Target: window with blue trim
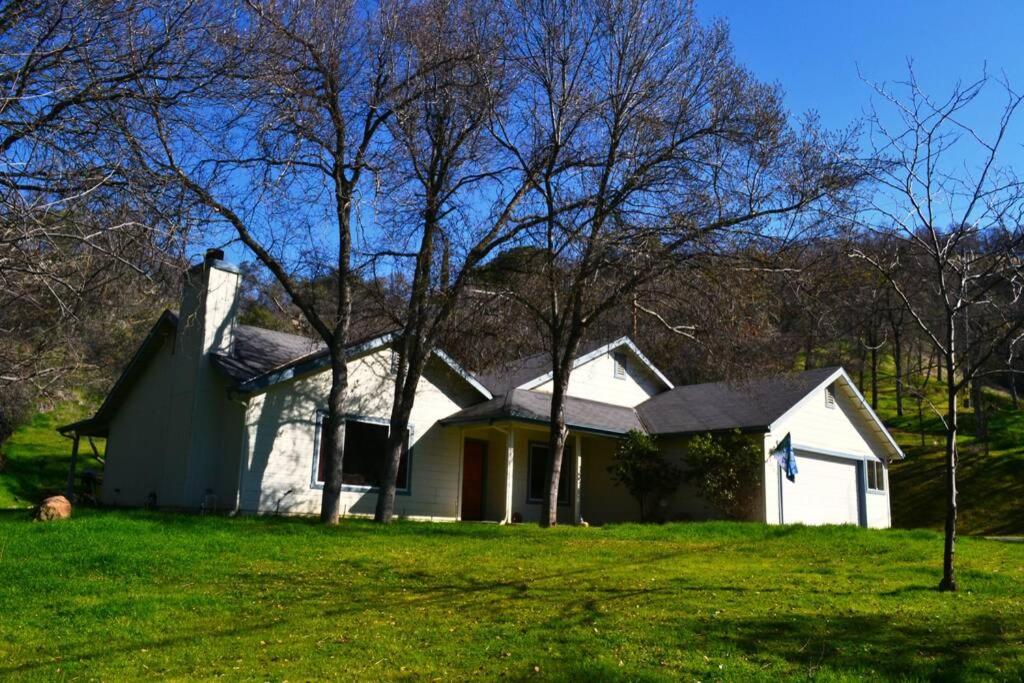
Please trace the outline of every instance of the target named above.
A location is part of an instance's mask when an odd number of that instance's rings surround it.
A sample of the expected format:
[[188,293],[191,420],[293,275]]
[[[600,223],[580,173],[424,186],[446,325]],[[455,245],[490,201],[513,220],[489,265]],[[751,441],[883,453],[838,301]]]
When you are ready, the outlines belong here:
[[[389,432],[389,426],[355,419],[346,419],[345,438],[343,461],[343,484],[347,486],[372,489],[380,487],[386,471],[386,444]],[[407,430],[404,441],[396,481],[397,491],[408,492],[410,488],[409,445],[409,435]],[[326,460],[323,456],[326,441],[323,428],[327,421],[324,417],[319,426],[316,471],[317,484],[323,484],[326,476]]]

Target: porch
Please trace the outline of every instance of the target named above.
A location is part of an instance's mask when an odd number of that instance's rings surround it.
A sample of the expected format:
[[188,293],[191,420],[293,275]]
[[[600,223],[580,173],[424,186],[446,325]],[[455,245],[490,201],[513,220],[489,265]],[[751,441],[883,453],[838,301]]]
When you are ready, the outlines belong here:
[[[505,524],[522,522],[535,523],[541,518],[543,496],[547,480],[549,430],[545,427],[523,422],[508,421],[490,424],[453,427],[460,435],[458,519],[464,521],[487,521]],[[618,441],[616,437],[570,430],[563,458],[558,500],[558,524],[602,523],[631,520],[637,517],[636,504],[624,488],[615,486],[607,471]]]

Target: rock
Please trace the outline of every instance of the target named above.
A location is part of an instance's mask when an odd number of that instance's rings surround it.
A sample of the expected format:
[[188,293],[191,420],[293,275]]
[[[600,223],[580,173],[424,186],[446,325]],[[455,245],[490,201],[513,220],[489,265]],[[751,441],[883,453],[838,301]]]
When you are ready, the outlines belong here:
[[35,520],[42,521],[50,521],[70,518],[72,513],[72,507],[70,501],[63,496],[59,495],[49,497],[43,500],[36,509],[33,516]]

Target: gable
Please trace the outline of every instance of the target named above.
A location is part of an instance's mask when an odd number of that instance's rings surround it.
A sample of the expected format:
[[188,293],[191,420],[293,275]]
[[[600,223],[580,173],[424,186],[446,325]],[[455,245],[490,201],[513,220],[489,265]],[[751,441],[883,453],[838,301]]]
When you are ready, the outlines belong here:
[[[787,433],[791,434],[794,447],[828,453],[833,452],[845,455],[864,456],[884,460],[904,457],[887,431],[867,405],[845,372],[840,370],[831,380],[816,387],[791,409],[770,425],[771,438],[780,439]],[[834,389],[834,402],[830,408],[826,399],[826,387],[830,384]]]
[[[640,356],[639,357],[627,344],[596,354],[574,367],[570,377],[567,395],[615,405],[634,407],[665,390],[664,384]],[[532,387],[532,391],[553,394],[553,382],[549,379]],[[621,354],[626,364],[620,373],[616,371],[616,354]]]

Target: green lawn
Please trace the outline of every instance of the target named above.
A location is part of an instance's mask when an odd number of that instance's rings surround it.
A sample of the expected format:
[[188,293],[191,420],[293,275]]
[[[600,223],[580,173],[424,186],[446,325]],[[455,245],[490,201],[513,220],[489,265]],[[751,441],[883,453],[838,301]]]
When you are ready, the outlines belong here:
[[523,678],[665,680],[774,680],[781,676],[830,680],[881,676],[908,679],[1019,678],[1024,676],[1024,545],[966,538],[960,545],[962,593],[938,594],[940,536],[930,531],[870,531],[853,528],[801,528],[722,523],[541,530],[532,526],[400,523],[387,528],[352,520],[333,530],[299,519],[202,517],[140,512],[84,511],[68,522],[32,523],[23,511],[0,513],[0,678],[54,679],[237,678],[275,680],[411,678]]

